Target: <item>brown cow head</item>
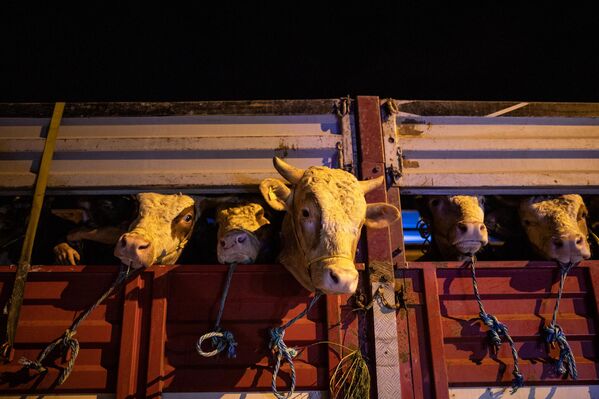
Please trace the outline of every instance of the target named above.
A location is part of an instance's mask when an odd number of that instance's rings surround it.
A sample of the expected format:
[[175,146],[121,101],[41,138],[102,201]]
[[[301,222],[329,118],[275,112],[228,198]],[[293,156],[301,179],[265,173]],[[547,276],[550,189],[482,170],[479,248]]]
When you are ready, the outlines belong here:
[[262,245],[260,238],[256,234],[260,228],[270,223],[266,218],[264,214],[264,208],[260,204],[252,202],[242,202],[240,203],[231,203],[219,206],[216,212],[216,221],[218,225],[218,231],[217,258],[220,263],[251,263],[255,262]]
[[283,224],[283,247],[280,257],[281,262],[305,288],[335,294],[355,292],[358,282],[358,275],[354,262],[354,256],[363,223],[372,228],[384,228],[400,218],[398,208],[382,203],[367,205],[363,195],[383,183],[383,178],[359,182],[353,175],[342,170],[323,167],[311,167],[305,170],[295,168],[276,157],[272,160],[278,172],[291,184],[291,188],[287,187],[283,181],[276,179],[266,179],[259,184],[261,192],[268,203],[273,209],[287,212]]
[[122,235],[117,242],[114,253],[123,263],[135,268],[148,267],[154,264],[174,264],[178,259],[191,234],[196,218],[195,202],[193,198],[182,194],[168,195],[153,193],[139,193],[137,197],[139,204],[139,210],[137,218],[131,225],[128,232]]
[[586,222],[587,210],[581,196],[576,194],[553,196],[535,196],[522,199],[519,204],[518,211],[521,223],[535,251],[544,258],[550,260],[555,260],[561,263],[576,263],[584,259],[590,258],[590,249],[587,237],[589,233]]
[[484,223],[484,198],[480,196],[458,195],[440,195],[438,196],[425,196],[420,206],[420,212],[422,217],[429,226],[434,244],[439,251],[444,260],[465,260],[477,252],[488,243],[488,233]]

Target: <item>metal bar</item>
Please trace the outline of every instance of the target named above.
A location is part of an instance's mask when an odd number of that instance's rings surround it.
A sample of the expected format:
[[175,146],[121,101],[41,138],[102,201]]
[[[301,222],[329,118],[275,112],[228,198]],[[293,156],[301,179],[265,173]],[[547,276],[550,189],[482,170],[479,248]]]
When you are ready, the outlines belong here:
[[438,291],[436,269],[424,269],[424,286],[425,292],[426,310],[429,327],[430,348],[432,356],[432,365],[434,377],[434,390],[436,399],[449,399],[448,382],[448,374],[445,359],[442,324]]
[[[374,343],[376,366],[376,385],[378,398],[400,399],[402,395],[400,381],[397,329],[395,311],[390,311],[382,307],[378,302],[373,305],[373,319]],[[384,175],[385,169],[379,101],[378,97],[357,97],[358,111],[358,127],[361,156],[361,172],[363,180]],[[368,230],[366,234],[369,266],[378,268],[377,273],[383,274],[390,277],[393,282],[393,269],[391,245],[391,238],[388,228],[377,230]],[[379,281],[371,281],[371,291],[372,295],[381,286],[388,301],[395,303],[394,289],[393,284],[383,284]],[[387,194],[385,185],[367,194],[367,202],[387,202]]]
[[37,177],[30,215],[27,229],[19,261],[9,304],[9,310],[7,323],[6,342],[3,346],[2,355],[8,357],[14,344],[27,277],[29,271],[32,252],[40,215],[42,210],[46,187],[48,180],[49,171],[52,160],[61,119],[64,111],[65,103],[60,102],[55,105]]
[[118,370],[116,389],[116,398],[133,397],[137,392],[137,385],[140,374],[139,359],[141,348],[140,342],[142,326],[142,307],[140,306],[142,301],[142,296],[141,292],[144,287],[143,280],[141,275],[137,275],[135,278],[127,283],[124,290],[122,324],[120,343]]
[[165,352],[168,291],[168,272],[169,268],[159,267],[154,269],[152,283],[153,288],[152,293],[151,315],[148,351],[148,361],[146,387],[145,397],[160,398],[164,387],[165,367]]

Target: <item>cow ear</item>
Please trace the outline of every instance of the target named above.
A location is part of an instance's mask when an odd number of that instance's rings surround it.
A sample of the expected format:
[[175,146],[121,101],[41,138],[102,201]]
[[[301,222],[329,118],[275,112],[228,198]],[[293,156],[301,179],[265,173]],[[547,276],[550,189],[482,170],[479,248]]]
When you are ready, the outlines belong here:
[[365,223],[367,227],[374,228],[382,228],[387,227],[394,222],[400,218],[400,214],[399,210],[395,207],[391,205],[383,203],[375,203],[373,204],[368,204],[367,207]]
[[279,211],[283,211],[287,209],[286,202],[290,195],[291,191],[284,183],[284,182],[278,179],[267,178],[260,183],[260,191],[267,203],[274,209]]
[[265,217],[265,213],[263,208],[261,206],[257,206],[257,209],[255,214],[256,220],[260,227],[261,227],[267,224],[270,224],[270,221]]

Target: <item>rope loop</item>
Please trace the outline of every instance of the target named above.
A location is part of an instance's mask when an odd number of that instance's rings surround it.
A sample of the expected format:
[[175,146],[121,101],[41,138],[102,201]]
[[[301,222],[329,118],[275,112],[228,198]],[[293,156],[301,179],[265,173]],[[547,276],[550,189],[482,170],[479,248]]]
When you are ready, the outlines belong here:
[[131,268],[123,265],[116,279],[106,292],[91,306],[74,321],[70,327],[66,329],[62,336],[51,343],[43,350],[35,361],[23,357],[19,360],[19,364],[26,368],[35,370],[40,373],[44,373],[48,371],[43,365],[44,361],[49,354],[53,352],[56,347],[60,346],[65,356],[70,348],[71,355],[67,365],[63,368],[57,381],[57,385],[60,386],[67,380],[73,369],[80,349],[80,343],[73,337],[76,335],[78,326],[92,313],[95,308],[109,296],[128,278],[131,273]]
[[[296,374],[293,359],[298,354],[298,350],[295,348],[288,348],[284,341],[285,330],[307,314],[323,294],[318,291],[306,308],[306,309],[283,325],[283,326],[270,329],[270,342],[269,346],[275,355],[275,365],[272,379],[271,388],[273,393],[277,399],[286,399],[291,397],[295,391],[296,379]],[[291,386],[288,394],[284,395],[277,390],[276,379],[280,369],[283,358],[289,363],[291,374]]]
[[509,334],[507,326],[499,321],[496,317],[486,312],[483,305],[481,297],[479,293],[475,270],[476,258],[471,255],[470,264],[471,274],[474,294],[479,307],[479,318],[489,329],[486,335],[497,352],[502,344],[502,336],[508,343],[511,350],[514,363],[512,374],[513,376],[511,394],[515,393],[520,388],[524,385],[524,379],[519,369],[518,354],[513,340]]
[[557,372],[561,375],[565,375],[569,374],[576,381],[578,376],[576,362],[573,353],[562,328],[557,323],[557,316],[565,282],[568,272],[576,265],[572,263],[560,264],[560,281],[557,300],[555,305],[551,323],[543,327],[541,332],[545,342],[553,347],[557,343],[560,351],[556,364]]
[[[214,331],[209,332],[201,336],[196,343],[196,350],[198,354],[204,357],[212,357],[220,353],[226,349],[228,358],[235,358],[237,353],[237,347],[238,345],[232,332],[222,329],[220,324],[226,300],[231,283],[233,274],[238,263],[230,263],[228,270],[225,285],[221,299],[218,314],[216,319]],[[212,345],[215,349],[209,352],[205,352],[202,348],[202,343],[210,337]]]

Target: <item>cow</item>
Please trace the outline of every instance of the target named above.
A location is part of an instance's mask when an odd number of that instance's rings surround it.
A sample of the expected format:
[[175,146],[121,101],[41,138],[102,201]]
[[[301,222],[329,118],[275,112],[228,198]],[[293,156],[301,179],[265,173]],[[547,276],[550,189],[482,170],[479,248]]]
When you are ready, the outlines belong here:
[[358,286],[358,274],[354,262],[354,257],[363,224],[373,228],[384,228],[399,219],[399,212],[396,207],[383,203],[366,204],[364,195],[382,184],[385,178],[360,181],[346,171],[320,166],[314,166],[304,170],[292,166],[277,157],[273,157],[274,168],[291,185],[290,189],[281,179],[267,178],[260,183],[260,190],[268,205],[277,211],[286,211],[282,227],[282,249],[278,259],[307,290],[335,294],[353,294]]
[[590,258],[591,254],[588,238],[589,230],[586,223],[587,209],[581,196],[576,194],[567,194],[563,195],[544,195],[511,197],[499,196],[494,199],[496,203],[493,210],[487,215],[487,224],[492,234],[505,242],[504,248],[497,252],[500,259],[511,259],[518,258],[552,260],[565,264],[574,263]]
[[533,250],[542,258],[548,260],[554,260],[562,264],[577,263],[584,259],[589,259],[591,255],[588,239],[589,232],[586,222],[588,212],[581,196],[576,194],[566,194],[564,195],[542,196],[527,197],[520,200],[518,206],[519,219]]
[[192,233],[197,218],[196,201],[192,197],[182,194],[166,195],[155,193],[139,193],[137,197],[139,208],[137,218],[132,222],[128,232],[120,236],[114,250],[114,254],[124,264],[136,269],[150,266],[154,264],[174,264],[179,258]]
[[258,258],[263,248],[268,246],[268,241],[272,240],[272,232],[269,228],[271,222],[266,218],[264,208],[260,203],[252,201],[228,201],[219,205],[216,210],[216,222],[218,226],[217,237],[217,256],[218,262],[222,264],[237,263],[254,263]]
[[475,254],[488,243],[488,232],[484,222],[484,197],[469,195],[435,195],[433,196],[425,196],[418,199],[417,204],[421,217],[428,226],[431,239],[431,250],[420,260],[454,260],[463,261]]

